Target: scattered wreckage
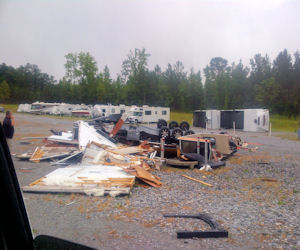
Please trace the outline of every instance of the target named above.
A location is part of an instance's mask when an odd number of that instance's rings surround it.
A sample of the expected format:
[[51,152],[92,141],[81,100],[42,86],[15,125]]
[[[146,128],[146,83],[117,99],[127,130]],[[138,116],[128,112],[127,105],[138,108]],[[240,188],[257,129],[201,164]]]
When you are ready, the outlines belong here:
[[[195,167],[207,170],[217,168],[225,165],[225,160],[236,152],[243,142],[237,137],[233,137],[227,134],[212,134],[204,133],[181,136],[168,140],[169,134],[159,136],[160,142],[149,137],[135,139],[139,145],[132,145],[132,141],[121,140],[129,145],[121,144],[118,133],[123,127],[124,123],[122,116],[112,127],[97,123],[93,120],[88,122],[80,121],[74,122],[73,131],[50,130],[54,134],[44,139],[44,145],[36,147],[34,151],[15,155],[17,158],[37,163],[44,160],[56,160],[50,163],[61,167],[23,188],[24,192],[44,192],[83,193],[89,195],[101,196],[108,194],[112,196],[121,195],[128,195],[137,179],[153,187],[162,187],[162,182],[159,177],[152,174],[151,170],[159,170],[164,162],[169,165]],[[36,139],[32,137],[22,139]]]

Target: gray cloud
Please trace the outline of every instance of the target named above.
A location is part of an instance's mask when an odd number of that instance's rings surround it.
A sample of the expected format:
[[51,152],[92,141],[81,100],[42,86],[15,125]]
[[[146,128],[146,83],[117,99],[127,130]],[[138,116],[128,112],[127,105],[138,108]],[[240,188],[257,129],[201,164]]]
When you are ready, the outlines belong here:
[[101,70],[107,63],[114,77],[120,71],[122,63],[130,49],[145,47],[151,55],[149,66],[154,67],[157,63],[164,68],[169,63],[181,60],[187,69],[192,67],[196,70],[201,69],[207,65],[212,57],[221,56],[232,62],[241,59],[246,65],[255,53],[267,53],[274,59],[278,52],[286,48],[292,53],[299,49],[300,32],[300,1],[268,0],[237,1],[233,0],[207,0],[203,1],[161,0],[109,0],[105,1],[79,0],[23,1],[1,0],[0,5],[0,63],[4,62],[10,65],[18,66],[28,62],[36,64],[45,72],[53,75],[58,79],[64,75],[65,54],[71,52],[88,51],[94,56]]

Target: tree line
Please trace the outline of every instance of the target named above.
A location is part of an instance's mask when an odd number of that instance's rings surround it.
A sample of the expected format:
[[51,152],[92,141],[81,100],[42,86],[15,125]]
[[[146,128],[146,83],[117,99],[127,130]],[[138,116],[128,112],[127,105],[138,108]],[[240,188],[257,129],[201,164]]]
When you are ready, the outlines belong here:
[[225,58],[219,57],[212,58],[209,63],[203,70],[203,76],[200,70],[196,71],[194,69],[186,70],[182,62],[178,61],[174,64],[168,64],[164,71],[158,64],[152,69],[148,68],[149,55],[145,49],[135,49],[128,54],[122,65],[122,70],[114,80],[111,76],[109,69],[106,65],[103,70],[99,70],[97,63],[93,56],[88,52],[70,53],[66,55],[65,76],[57,82],[54,77],[42,72],[37,65],[28,64],[18,67],[7,66],[4,62],[0,66],[0,103],[29,103],[35,101],[98,104],[110,103],[114,104],[166,106],[178,111],[191,111],[197,109],[224,109],[247,108],[268,108],[271,112],[291,116],[296,116],[300,114],[300,54],[297,50],[292,56],[286,49],[280,52],[272,63],[268,55],[255,54],[250,61],[249,66],[244,66],[242,61],[230,64]]

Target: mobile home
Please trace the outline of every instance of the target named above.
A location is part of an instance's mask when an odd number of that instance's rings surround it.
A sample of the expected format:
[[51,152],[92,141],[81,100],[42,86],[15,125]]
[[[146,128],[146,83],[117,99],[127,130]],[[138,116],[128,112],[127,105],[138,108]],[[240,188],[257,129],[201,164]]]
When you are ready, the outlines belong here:
[[128,120],[131,122],[148,123],[152,123],[158,122],[158,120],[162,119],[166,121],[170,120],[170,108],[164,107],[153,107],[146,105],[141,106],[143,107],[132,107],[129,112],[129,115]]

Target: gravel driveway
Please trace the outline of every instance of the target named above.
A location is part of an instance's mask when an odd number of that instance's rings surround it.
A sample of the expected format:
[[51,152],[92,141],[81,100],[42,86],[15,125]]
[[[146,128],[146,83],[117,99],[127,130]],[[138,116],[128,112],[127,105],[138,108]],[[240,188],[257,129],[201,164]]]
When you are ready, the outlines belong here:
[[[130,197],[90,197],[81,195],[43,194],[23,193],[34,234],[46,234],[77,242],[101,249],[235,249],[274,248],[295,249],[300,237],[300,204],[299,200],[300,192],[300,141],[294,141],[257,133],[239,133],[242,138],[258,146],[257,152],[249,152],[245,150],[241,150],[233,157],[227,161],[226,167],[211,172],[167,167],[154,173],[162,178],[163,188],[146,187],[139,185],[135,186]],[[20,144],[21,138],[27,136],[44,136],[49,135],[49,128],[58,128],[71,129],[73,121],[21,114],[16,114],[16,131],[13,152],[19,153],[29,149],[33,144],[26,145]],[[209,227],[204,223],[195,219],[163,218],[164,213],[177,213],[194,214],[200,212],[206,212],[229,231],[229,238],[221,239],[176,239],[176,230],[205,230]],[[47,162],[37,164],[14,159],[15,167],[21,186],[26,185],[56,169]],[[182,177],[182,173],[197,178],[213,185],[209,187]]]

